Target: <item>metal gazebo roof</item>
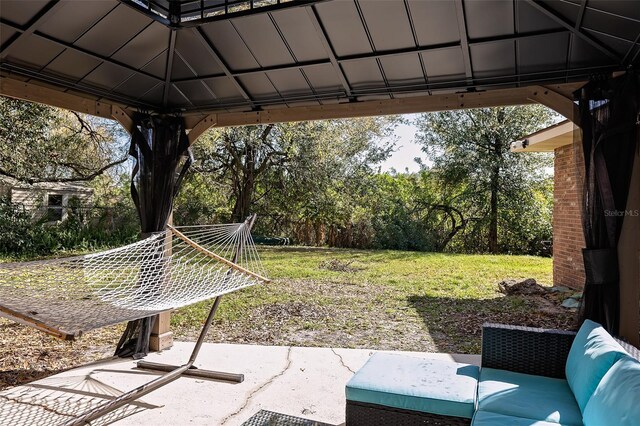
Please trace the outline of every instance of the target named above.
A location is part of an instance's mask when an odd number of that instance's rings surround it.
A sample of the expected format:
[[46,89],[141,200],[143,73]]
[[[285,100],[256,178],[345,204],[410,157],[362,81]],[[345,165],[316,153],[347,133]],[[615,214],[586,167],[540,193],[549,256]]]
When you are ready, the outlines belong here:
[[[440,1],[414,0],[119,0],[69,1],[48,0],[0,1],[0,70],[2,74],[2,93],[101,115],[114,115],[113,110],[103,111],[105,105],[125,111],[134,109],[198,116],[215,113],[218,124],[244,124],[258,121],[328,117],[378,113],[406,112],[428,109],[471,106],[460,97],[466,94],[469,103],[482,92],[494,93],[494,101],[482,101],[489,104],[509,103],[504,94],[525,93],[517,99],[539,101],[540,94],[518,89],[544,86],[565,97],[581,82],[596,74],[615,72],[640,63],[640,2],[596,0],[462,0]],[[331,105],[340,105],[341,112],[333,112]]]

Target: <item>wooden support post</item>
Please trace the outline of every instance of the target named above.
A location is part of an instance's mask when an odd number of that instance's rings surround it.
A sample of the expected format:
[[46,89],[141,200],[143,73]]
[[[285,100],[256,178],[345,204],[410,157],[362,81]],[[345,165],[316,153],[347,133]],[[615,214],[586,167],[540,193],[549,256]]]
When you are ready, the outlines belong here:
[[171,311],[167,311],[161,313],[156,316],[156,320],[153,326],[149,342],[150,342],[149,347],[150,351],[159,351],[171,348],[173,345],[173,334],[170,328]]
[[[151,333],[149,341],[149,350],[156,352],[171,348],[173,345],[173,334],[170,328],[171,311],[166,311],[157,315]],[[171,233],[168,233],[165,242],[165,255],[170,255],[172,251],[172,237]],[[168,220],[168,224],[173,224],[173,214],[171,213]]]

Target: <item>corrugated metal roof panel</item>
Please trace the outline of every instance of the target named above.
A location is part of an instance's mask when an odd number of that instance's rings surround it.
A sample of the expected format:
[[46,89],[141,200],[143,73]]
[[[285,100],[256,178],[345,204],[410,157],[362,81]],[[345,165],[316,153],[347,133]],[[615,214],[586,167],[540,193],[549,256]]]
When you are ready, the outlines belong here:
[[364,60],[350,61],[342,65],[343,68],[348,81],[353,88],[365,86],[384,86],[383,76],[382,75],[375,59],[362,59]]
[[529,38],[518,41],[518,47],[519,51],[518,58],[518,65],[522,73],[531,73],[548,70],[554,70],[563,69],[566,64],[566,57],[569,40],[569,35],[566,33],[560,33]]
[[16,35],[17,31],[16,31],[9,27],[5,25],[0,25],[0,44],[4,44],[5,43]]
[[452,47],[454,48],[441,49],[422,53],[428,78],[430,82],[440,82],[450,80],[455,80],[464,79],[465,75],[465,69],[463,60],[462,49],[459,47]]
[[[145,102],[152,104],[158,105],[162,103],[164,91],[164,84],[159,84],[147,92],[144,92],[137,98]],[[141,92],[136,91],[137,94]]]
[[387,80],[391,83],[403,84],[412,83],[424,83],[425,80],[419,55],[415,53],[405,54],[392,57],[384,57],[380,59]]
[[408,2],[410,11],[414,24],[419,45],[424,46],[460,41],[460,35],[457,23],[457,18],[455,4],[452,2],[440,1],[430,2],[422,0],[409,0]]
[[237,30],[249,49],[262,67],[266,67],[285,64],[290,64],[294,62],[292,57],[282,39],[278,33],[268,14],[258,15],[240,18],[234,21],[234,25]]
[[135,68],[140,69],[152,60],[167,48],[170,30],[159,23],[155,22],[145,29],[126,45],[113,55],[113,59],[129,65]]
[[69,43],[73,42],[100,20],[119,4],[116,0],[79,1],[65,0],[58,9],[54,11],[50,19],[38,26],[38,30],[45,34],[49,35]]
[[[559,24],[532,6],[525,2],[517,2],[517,28],[518,32],[523,33],[538,31],[557,29],[563,28]],[[572,15],[577,15],[578,7],[568,3],[567,12]],[[560,6],[560,2],[557,2]]]
[[298,69],[286,69],[288,70],[283,70],[268,72],[267,75],[279,93],[284,94],[305,92],[303,93],[311,93],[311,89],[308,84],[303,75]]
[[480,78],[486,77],[509,76],[515,74],[515,41],[504,41],[500,42],[479,44],[471,46],[470,50],[471,60],[473,68],[473,76]]
[[465,14],[467,31],[469,38],[477,38],[490,37],[511,34],[514,32],[514,3],[501,0],[485,0],[481,1],[469,0],[464,0],[464,10]]
[[26,38],[22,37],[11,45],[11,49],[6,57],[10,61],[30,65],[38,68],[42,68],[62,52],[64,48],[41,37],[30,37]]
[[[628,40],[632,43],[634,42],[640,30],[640,22],[625,19],[605,13],[593,10],[587,9],[584,14],[583,23],[584,30],[594,30],[600,33],[605,33]],[[640,3],[637,3],[637,8],[640,9]]]
[[[399,5],[393,2],[383,1],[361,1],[359,4],[376,50],[381,51],[407,48],[415,45],[407,10],[403,5]],[[393,33],[393,37],[388,36]]]
[[110,56],[122,47],[147,26],[153,22],[150,19],[139,13],[131,13],[130,8],[124,5],[120,5],[89,29],[75,44],[80,47],[104,56]]
[[[179,54],[181,58],[197,75],[202,76],[207,75],[222,74],[222,70],[205,46],[197,37],[200,37],[192,31],[178,31],[176,38],[176,50]],[[177,73],[173,78],[180,78]]]
[[571,44],[570,61],[570,68],[580,68],[584,67],[604,65],[610,62],[610,59],[605,56],[597,49],[588,43],[576,37],[574,37]]
[[140,74],[133,74],[121,83],[116,87],[114,89],[115,92],[125,95],[130,95],[133,93],[144,93],[150,90],[156,86],[159,82],[147,76]]
[[278,96],[277,92],[273,85],[270,81],[265,74],[253,74],[250,76],[242,76],[238,78],[242,84],[247,90],[251,96],[255,97],[274,96]]
[[327,90],[337,90],[342,89],[342,86],[334,68],[328,64],[310,67],[306,67],[303,71],[311,83],[313,88],[320,91]]
[[204,80],[205,84],[207,84],[214,94],[219,100],[239,100],[243,98],[229,77],[218,77]]
[[197,76],[195,72],[182,58],[179,52],[177,50],[174,55],[173,60],[171,78],[174,79],[182,79],[193,78]]
[[203,31],[208,37],[216,48],[224,60],[232,70],[254,69],[259,67],[259,65],[231,23],[227,21],[218,21],[202,26]]
[[272,15],[298,61],[311,61],[327,58],[324,47],[313,29],[313,25],[305,8],[291,8],[272,13]]
[[167,56],[167,50],[158,55],[142,68],[142,70],[148,73],[160,78],[164,78],[166,70]]
[[46,0],[33,0],[29,1],[19,0],[2,0],[0,7],[2,10],[2,17],[10,21],[22,26],[26,25],[41,9],[47,5],[48,1]]
[[46,71],[74,79],[79,80],[101,64],[101,61],[83,53],[70,49],[68,49],[58,56],[47,66]]
[[180,91],[189,98],[190,101],[197,105],[208,104],[216,102],[216,97],[212,94],[212,90],[205,85],[203,81],[194,81],[190,82],[179,82],[175,84]]
[[[454,1],[407,0],[403,1],[335,0],[281,3],[272,8],[256,7],[228,15],[220,14],[217,21],[177,21],[175,51],[170,49],[169,21],[144,10],[133,3],[124,4],[115,0],[73,1],[27,1],[1,0],[1,74],[17,80],[36,79],[40,84],[60,90],[77,91],[94,99],[109,98],[125,104],[169,112],[186,108],[193,111],[200,105],[226,110],[280,107],[286,104],[312,102],[315,96],[323,102],[345,101],[349,96],[375,98],[401,92],[450,91],[572,81],[589,78],[593,73],[619,71],[630,65],[640,65],[640,46],[636,42],[640,33],[640,9],[635,1],[574,0],[498,1],[461,0],[463,14],[459,14]],[[163,96],[166,68],[172,64],[170,79],[175,85],[166,101]],[[460,27],[467,28],[468,40],[461,40]],[[189,3],[189,11],[198,11],[200,3]],[[424,81],[421,58],[429,81]],[[205,6],[213,4],[214,0],[205,0]],[[464,50],[469,45],[470,60]],[[87,78],[77,82],[87,72]]]
[[324,27],[328,38],[337,56],[344,56],[372,52],[371,46],[368,39],[356,7],[352,0],[345,0],[320,3],[316,7],[321,23]]
[[587,9],[595,9],[599,10],[638,21],[640,23],[640,8],[636,3],[635,7],[630,7],[630,2],[634,4],[634,0],[589,0]]
[[115,64],[107,63],[103,63],[84,78],[83,82],[92,84],[102,88],[110,90],[121,84],[123,82],[133,74],[133,72]]

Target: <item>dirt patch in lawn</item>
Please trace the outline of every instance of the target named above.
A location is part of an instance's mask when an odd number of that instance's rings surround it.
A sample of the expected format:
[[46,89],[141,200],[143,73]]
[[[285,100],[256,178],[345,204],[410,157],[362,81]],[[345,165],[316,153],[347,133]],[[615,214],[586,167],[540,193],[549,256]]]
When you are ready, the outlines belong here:
[[74,367],[111,356],[122,331],[122,326],[110,327],[88,333],[76,342],[63,341],[36,330],[5,319],[0,318],[0,389],[22,384],[48,376]]
[[[560,307],[562,296],[556,293],[503,295],[496,292],[495,297],[484,299],[463,299],[417,295],[408,295],[404,292],[365,282],[347,284],[343,282],[324,281],[278,280],[278,290],[294,302],[269,303],[252,308],[240,319],[233,321],[217,320],[207,339],[212,342],[247,343],[256,344],[337,347],[463,353],[480,353],[481,326],[485,322],[493,322],[551,328],[574,329],[576,325],[576,312]],[[180,329],[175,331],[178,339],[193,340],[197,337],[197,330]]]

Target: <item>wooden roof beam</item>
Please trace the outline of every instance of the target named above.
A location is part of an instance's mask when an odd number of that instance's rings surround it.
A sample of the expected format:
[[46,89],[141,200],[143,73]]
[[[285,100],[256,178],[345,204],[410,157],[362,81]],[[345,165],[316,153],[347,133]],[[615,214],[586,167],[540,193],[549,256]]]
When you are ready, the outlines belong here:
[[553,109],[571,120],[575,117],[575,107],[571,99],[563,94],[572,92],[585,83],[573,83],[553,86],[534,86],[464,93],[431,95],[382,100],[354,102],[340,104],[305,106],[246,112],[213,113],[208,117],[215,122],[215,127],[250,125],[283,122],[331,119],[429,112],[460,109],[477,108],[541,103]]
[[130,134],[133,127],[133,122],[131,118],[131,112],[123,105],[117,104],[102,100],[98,100],[85,97],[72,93],[64,92],[53,88],[2,76],[0,79],[0,94],[8,97],[25,100],[70,110],[99,117],[117,120]]

